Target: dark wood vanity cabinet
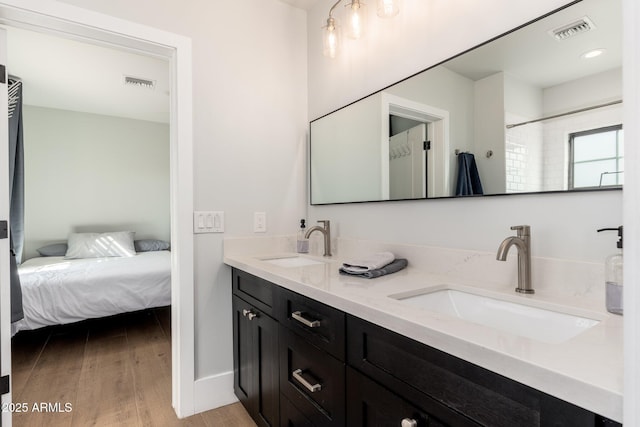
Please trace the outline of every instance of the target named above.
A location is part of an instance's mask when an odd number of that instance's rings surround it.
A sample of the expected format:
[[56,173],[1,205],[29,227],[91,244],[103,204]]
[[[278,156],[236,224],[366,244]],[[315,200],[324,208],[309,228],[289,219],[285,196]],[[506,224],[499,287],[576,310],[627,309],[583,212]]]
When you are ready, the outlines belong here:
[[[429,411],[409,402],[350,367],[347,367],[347,426],[376,427],[390,426],[407,427],[437,427],[470,425],[467,420],[463,420],[459,417],[460,422],[451,424],[451,414],[447,414],[444,418],[449,418],[449,423],[444,423]],[[446,408],[441,409],[447,412]]]
[[513,427],[541,426],[558,427],[620,427],[620,424],[426,345],[238,270],[233,269],[234,350],[234,382],[236,395],[259,426],[304,427],[346,426],[353,427],[464,427],[468,426]]
[[281,396],[280,408],[281,424],[279,424],[283,427],[314,427],[314,424],[298,409],[284,396]]
[[[250,276],[245,273],[234,274],[233,278],[234,284],[234,294],[232,298],[233,318],[233,332],[234,392],[259,427],[275,427],[279,425],[280,415],[280,399],[278,369],[278,323],[270,316],[271,312],[269,305],[259,299],[273,291],[273,285],[254,276]],[[261,292],[248,299],[253,299],[254,305],[239,297],[238,289],[245,288],[247,284],[266,287]]]
[[275,317],[285,327],[302,337],[312,345],[342,361],[345,361],[345,313],[327,305],[283,288],[279,288],[276,301],[274,303]]
[[[290,291],[280,288],[277,293],[277,299],[274,305],[277,319],[280,323],[280,392],[315,427],[345,426],[345,313],[332,307]],[[289,426],[283,422],[281,426]]]
[[280,334],[280,391],[315,427],[345,426],[345,365],[343,361],[339,360],[309,343],[301,336],[281,325]]
[[441,424],[455,426],[475,426],[510,427],[514,426],[591,427],[620,424],[602,424],[607,420],[591,412],[431,347],[353,316],[347,316],[347,363],[397,396],[401,396],[435,418]]

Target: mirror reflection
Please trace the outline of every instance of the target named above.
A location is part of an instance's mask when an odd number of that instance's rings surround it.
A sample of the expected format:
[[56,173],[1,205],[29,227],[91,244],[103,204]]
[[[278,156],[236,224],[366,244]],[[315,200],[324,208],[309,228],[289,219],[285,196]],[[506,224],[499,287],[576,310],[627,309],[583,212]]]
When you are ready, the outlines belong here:
[[336,111],[310,122],[310,156],[311,204],[322,204],[373,201],[619,188],[624,181],[622,114],[622,30],[620,1],[583,0]]

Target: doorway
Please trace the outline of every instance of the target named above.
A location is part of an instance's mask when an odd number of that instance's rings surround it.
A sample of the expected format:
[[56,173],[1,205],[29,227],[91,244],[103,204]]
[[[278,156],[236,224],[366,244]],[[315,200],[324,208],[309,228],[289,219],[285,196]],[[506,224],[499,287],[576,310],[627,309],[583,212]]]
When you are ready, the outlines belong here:
[[[428,145],[427,124],[411,121],[408,129],[397,132],[393,129],[389,141],[390,146],[389,167],[390,200],[398,200],[422,198],[427,198],[428,176],[427,166],[428,162]],[[392,129],[395,116],[391,115]]]
[[382,198],[386,200],[390,199],[390,154],[391,118],[402,119],[407,122],[419,124],[424,124],[426,128],[423,141],[428,149],[425,166],[426,180],[426,197],[445,197],[449,195],[451,178],[450,173],[452,169],[449,136],[450,119],[448,111],[393,95],[386,92],[381,92],[381,121],[382,127],[381,131],[382,175]]
[[[194,382],[193,249],[192,220],[193,201],[191,43],[188,38],[70,6],[58,4],[25,4],[20,0],[9,0],[0,5],[0,24],[33,29],[44,32],[63,34],[97,44],[109,45],[167,58],[171,67],[170,132],[171,241],[173,250],[171,255],[172,275],[172,311],[171,315],[172,343],[172,402],[178,417],[185,417],[194,413],[193,386]],[[10,368],[10,346],[10,326],[4,317],[0,330],[2,347],[3,374]],[[3,273],[0,280],[0,290],[5,293],[9,285]],[[11,422],[10,412],[2,414],[3,426],[9,426]],[[11,402],[11,393],[2,396],[2,404]],[[8,204],[8,195],[0,194],[0,204]],[[8,305],[4,297],[0,302],[4,314]],[[7,150],[7,142],[5,138],[0,143],[0,150]]]

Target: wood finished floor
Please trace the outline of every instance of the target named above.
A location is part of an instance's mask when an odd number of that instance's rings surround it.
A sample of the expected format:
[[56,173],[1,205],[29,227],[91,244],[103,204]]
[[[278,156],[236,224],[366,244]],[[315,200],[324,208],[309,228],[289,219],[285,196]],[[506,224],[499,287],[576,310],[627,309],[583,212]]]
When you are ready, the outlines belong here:
[[[154,426],[256,427],[241,405],[237,403],[179,420],[171,405],[171,367],[170,310],[168,307],[82,322],[75,324],[19,333],[12,339],[13,403],[27,403],[29,412],[13,414],[13,427],[60,426]],[[41,402],[59,404],[60,412],[33,412],[33,405]],[[64,412],[66,403],[71,405],[71,411]]]

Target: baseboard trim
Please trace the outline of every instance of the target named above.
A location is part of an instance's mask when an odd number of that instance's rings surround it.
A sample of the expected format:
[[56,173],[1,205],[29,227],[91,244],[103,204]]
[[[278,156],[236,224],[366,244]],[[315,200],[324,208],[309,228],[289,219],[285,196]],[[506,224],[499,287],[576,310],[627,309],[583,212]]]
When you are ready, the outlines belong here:
[[237,402],[238,400],[233,391],[233,371],[232,371],[197,379],[194,383],[194,405],[195,413],[199,413]]

